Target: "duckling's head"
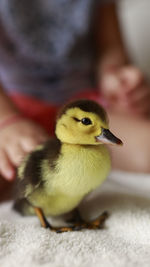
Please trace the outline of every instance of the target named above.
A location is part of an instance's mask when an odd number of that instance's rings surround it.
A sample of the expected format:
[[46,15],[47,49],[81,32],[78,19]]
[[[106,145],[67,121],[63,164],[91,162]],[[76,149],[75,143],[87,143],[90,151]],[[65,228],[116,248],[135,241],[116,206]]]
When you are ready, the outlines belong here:
[[89,100],[77,100],[66,105],[61,111],[58,116],[56,126],[56,135],[59,140],[64,143],[84,145],[96,145],[104,143],[111,144],[122,144],[122,141],[116,137],[109,131],[108,120],[107,115],[104,109],[97,103],[93,101]]

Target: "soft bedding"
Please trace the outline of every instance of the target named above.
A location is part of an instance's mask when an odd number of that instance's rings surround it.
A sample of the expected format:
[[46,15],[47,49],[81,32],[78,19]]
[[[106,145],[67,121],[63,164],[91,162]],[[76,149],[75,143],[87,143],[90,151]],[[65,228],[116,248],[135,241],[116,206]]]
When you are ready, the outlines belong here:
[[36,217],[22,217],[11,209],[13,202],[3,202],[0,206],[0,266],[5,267],[36,267],[40,266],[47,267],[121,267],[149,267],[150,265],[150,175],[119,172],[112,172],[105,184],[84,201],[81,206],[81,212],[85,218],[94,218],[106,209],[111,214],[106,223],[105,229],[93,231],[85,230],[78,232],[74,232],[57,234],[41,227]]

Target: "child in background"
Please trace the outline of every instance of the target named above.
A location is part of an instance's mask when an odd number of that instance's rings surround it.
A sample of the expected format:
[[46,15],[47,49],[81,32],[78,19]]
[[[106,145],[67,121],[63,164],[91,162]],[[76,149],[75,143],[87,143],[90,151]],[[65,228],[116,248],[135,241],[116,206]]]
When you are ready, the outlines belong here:
[[[22,158],[39,144],[47,139],[50,134],[50,126],[52,131],[56,111],[65,102],[76,97],[89,97],[104,104],[108,110],[111,126],[125,143],[124,148],[112,150],[113,167],[129,171],[150,172],[149,161],[150,148],[149,135],[150,126],[148,118],[149,113],[150,89],[139,69],[131,64],[126,54],[121,37],[114,3],[106,1],[86,0],[53,0],[49,1],[23,0],[0,0],[0,79],[1,83],[0,96],[0,173],[7,181],[12,181],[15,176],[15,169],[19,164]],[[97,74],[93,75],[93,68]]]
[[[125,50],[121,36],[120,31],[115,4],[103,5],[103,8],[97,9],[97,18],[96,25],[98,25],[96,32],[96,38],[100,55],[98,62],[98,82],[100,90],[103,95],[103,99],[107,102],[107,110],[109,114],[110,121],[110,125],[113,129],[113,131],[120,135],[120,136],[124,142],[124,146],[120,149],[114,148],[112,146],[112,159],[113,167],[128,171],[150,173],[150,144],[149,140],[150,126],[150,86],[144,77],[143,72],[131,63]],[[99,27],[104,24],[106,26]]]

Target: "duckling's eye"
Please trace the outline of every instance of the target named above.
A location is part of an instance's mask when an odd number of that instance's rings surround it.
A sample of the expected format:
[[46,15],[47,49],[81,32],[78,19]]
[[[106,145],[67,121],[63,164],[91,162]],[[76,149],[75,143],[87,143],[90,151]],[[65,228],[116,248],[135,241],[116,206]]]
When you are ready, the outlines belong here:
[[92,124],[92,121],[88,118],[84,118],[80,121],[85,125],[88,125]]

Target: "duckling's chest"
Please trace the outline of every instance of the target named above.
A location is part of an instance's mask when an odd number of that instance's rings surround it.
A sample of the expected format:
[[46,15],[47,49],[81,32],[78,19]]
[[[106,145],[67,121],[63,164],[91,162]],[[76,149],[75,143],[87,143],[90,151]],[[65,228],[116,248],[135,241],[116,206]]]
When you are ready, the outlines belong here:
[[110,159],[109,154],[105,146],[102,145],[98,146],[78,146],[64,145],[62,148],[61,153],[56,166],[55,173],[52,179],[50,177],[47,189],[50,188],[55,192],[60,192],[70,196],[76,195],[83,196],[90,192],[102,183],[107,176],[110,168]]

